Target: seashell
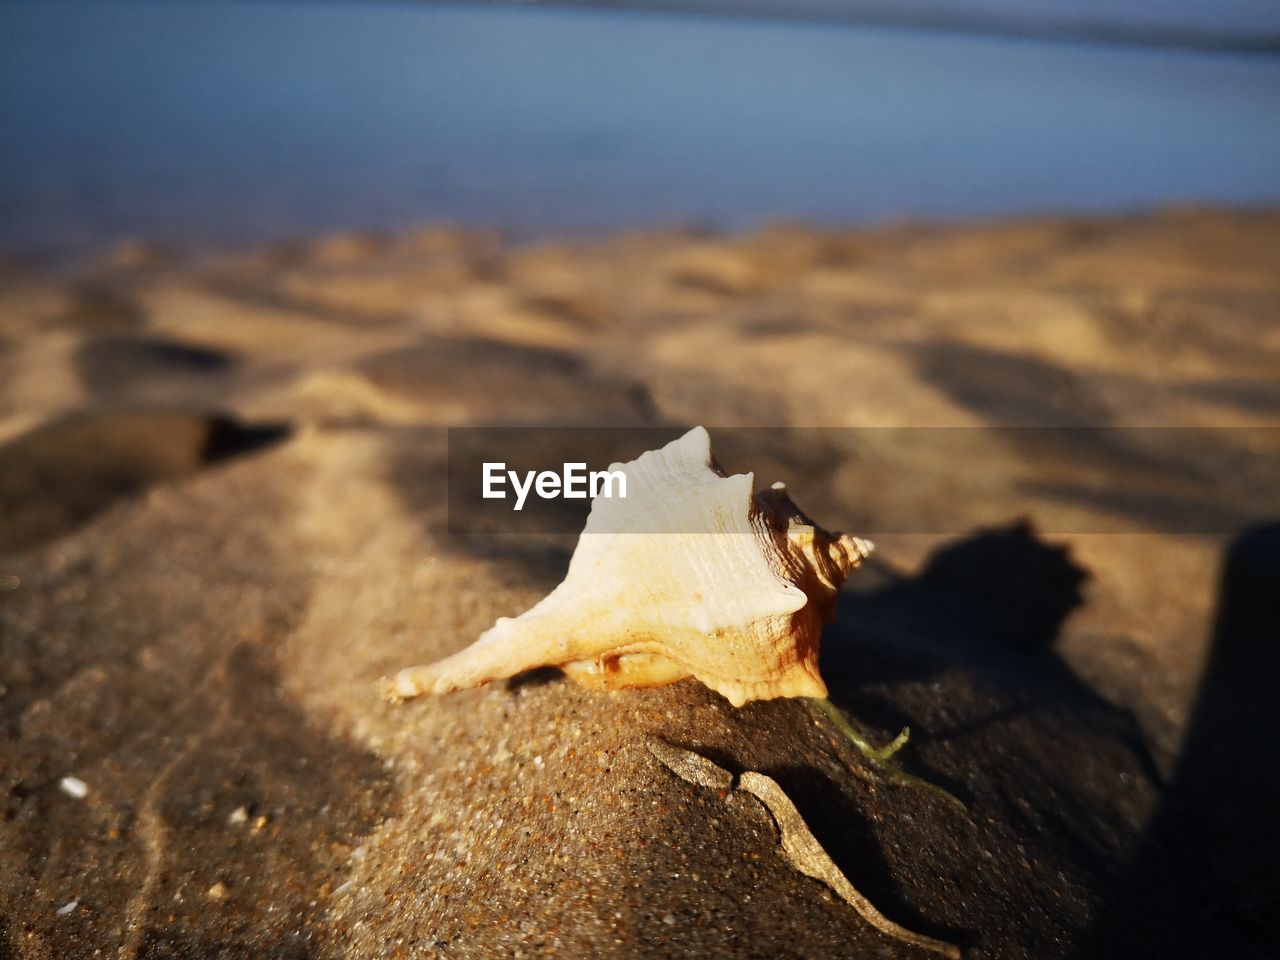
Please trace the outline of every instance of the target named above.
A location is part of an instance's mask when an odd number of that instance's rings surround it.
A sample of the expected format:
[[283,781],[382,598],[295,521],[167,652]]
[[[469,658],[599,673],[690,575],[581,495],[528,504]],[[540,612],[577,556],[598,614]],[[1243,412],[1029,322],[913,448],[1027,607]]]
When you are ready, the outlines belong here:
[[753,497],[753,474],[724,475],[712,457],[708,432],[699,426],[660,449],[608,469],[626,473],[626,498],[596,497],[562,584],[520,617],[501,619],[466,649],[431,665],[409,668],[382,682],[381,693],[392,700],[471,688],[541,666],[556,666],[582,685],[603,690],[664,685],[693,676],[737,706],[758,699],[827,696],[817,665],[821,627],[833,618],[839,585],[873,548],[867,540],[823,531],[795,506],[781,483]]

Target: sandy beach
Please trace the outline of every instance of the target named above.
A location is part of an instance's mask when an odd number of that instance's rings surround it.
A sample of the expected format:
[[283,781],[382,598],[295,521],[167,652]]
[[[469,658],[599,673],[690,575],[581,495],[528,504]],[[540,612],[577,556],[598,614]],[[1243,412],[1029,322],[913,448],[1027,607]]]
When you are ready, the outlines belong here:
[[[1280,849],[1273,817],[1280,536],[1273,465],[1280,443],[1280,213],[1190,209],[1140,215],[850,230],[781,226],[733,235],[678,228],[534,242],[455,227],[327,237],[252,250],[182,255],[126,244],[71,268],[0,267],[0,958],[99,957],[916,957],[780,858],[777,831],[760,806],[677,780],[643,746],[651,735],[777,779],[848,879],[895,922],[963,945],[969,958],[1268,957],[1280,941]],[[483,424],[738,428],[983,428],[1003,466],[981,503],[964,494],[967,473],[928,446],[846,458],[793,444],[739,470],[781,471],[804,509],[876,539],[877,554],[847,582],[820,659],[834,702],[878,743],[911,726],[902,767],[951,789],[968,811],[885,781],[802,701],[774,700],[736,709],[697,682],[607,694],[586,691],[553,672],[398,706],[375,697],[377,677],[460,650],[499,617],[522,612],[563,577],[574,538],[449,534],[446,427]],[[1168,427],[1158,443],[1096,462],[1106,483],[1077,488],[1061,479],[1084,458],[1073,430]],[[1169,526],[1165,502],[1194,508],[1191,524]],[[1025,446],[1000,428],[1053,428]]]

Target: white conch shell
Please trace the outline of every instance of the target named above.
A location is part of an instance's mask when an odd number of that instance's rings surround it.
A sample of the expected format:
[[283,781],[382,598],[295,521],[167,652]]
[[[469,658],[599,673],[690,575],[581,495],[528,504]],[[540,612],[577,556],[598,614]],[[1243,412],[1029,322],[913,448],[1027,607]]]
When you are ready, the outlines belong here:
[[596,498],[562,584],[519,618],[502,618],[467,648],[432,665],[406,669],[382,683],[382,694],[393,700],[470,688],[541,666],[558,666],[577,682],[599,689],[657,686],[693,676],[738,706],[752,700],[799,696],[826,697],[817,662],[821,626],[833,617],[838,586],[873,548],[865,539],[822,531],[793,504],[780,483],[753,498],[753,474],[725,476],[713,462],[708,432],[699,426],[664,447],[609,469],[627,473],[626,498]]

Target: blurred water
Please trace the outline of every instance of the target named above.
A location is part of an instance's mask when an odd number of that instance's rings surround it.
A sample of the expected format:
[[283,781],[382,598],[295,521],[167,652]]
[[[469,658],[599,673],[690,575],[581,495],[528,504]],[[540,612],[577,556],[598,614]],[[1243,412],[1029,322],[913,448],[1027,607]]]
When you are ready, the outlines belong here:
[[[567,0],[578,4],[616,8],[639,8],[681,12],[698,11],[722,15],[752,15],[784,19],[863,24],[890,24],[904,27],[1008,35],[1086,39],[1095,42],[1117,42],[1216,49],[1252,49],[1280,53],[1280,6],[1273,0]],[[526,3],[554,3],[558,0],[519,0]]]
[[955,218],[1050,210],[1101,210],[1192,200],[1252,204],[1280,202],[1280,59],[1034,43],[930,33],[589,11],[400,4],[47,2],[0,4],[0,249],[64,251],[132,235],[198,243],[233,243],[337,228],[397,226],[440,218],[492,224],[520,231],[596,229],[669,220],[700,220],[731,227],[784,217],[840,222],[902,217]]

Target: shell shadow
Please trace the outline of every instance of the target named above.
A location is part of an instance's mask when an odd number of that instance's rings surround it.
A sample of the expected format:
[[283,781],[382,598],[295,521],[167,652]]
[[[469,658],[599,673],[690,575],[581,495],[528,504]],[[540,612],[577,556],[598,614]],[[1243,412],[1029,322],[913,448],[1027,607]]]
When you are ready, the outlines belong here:
[[526,687],[537,687],[555,683],[566,678],[564,673],[560,668],[546,666],[548,667],[538,667],[519,673],[507,679],[505,683],[505,688],[509,693]]
[[[1093,721],[1107,726],[1131,751],[1150,781],[1160,783],[1158,768],[1131,714],[1106,700],[1078,676],[1054,649],[1064,621],[1081,603],[1089,572],[1072,559],[1067,548],[1043,542],[1028,521],[1017,521],[1003,527],[983,530],[935,551],[917,577],[901,577],[880,566],[877,585],[858,592],[846,591],[840,599],[839,620],[824,637],[822,668],[836,702],[857,702],[859,716],[889,730],[911,725],[915,742],[944,742],[1018,715],[1050,708],[1091,713]],[[957,668],[977,675],[999,691],[999,704],[985,717],[971,718],[942,727],[920,724],[878,692],[903,683],[929,681]]]
[[[949,543],[933,555],[916,576],[904,577],[879,567],[878,580],[842,597],[839,620],[824,637],[822,665],[832,699],[875,740],[910,725],[912,740],[896,760],[904,770],[947,789],[968,804],[973,822],[969,859],[976,863],[985,849],[1028,850],[1069,882],[1085,903],[1100,904],[1140,835],[1130,796],[1160,797],[1164,781],[1133,714],[1098,695],[1056,652],[1055,645],[1067,616],[1081,604],[1087,573],[1064,548],[1043,542],[1028,524],[1016,523]],[[1083,914],[1063,932],[1062,957],[1085,935],[1093,914]],[[893,885],[885,884],[885,903],[893,904]],[[868,895],[881,882],[868,874]]]

